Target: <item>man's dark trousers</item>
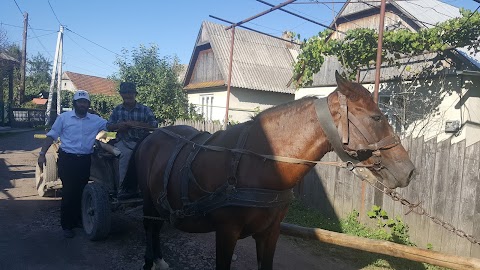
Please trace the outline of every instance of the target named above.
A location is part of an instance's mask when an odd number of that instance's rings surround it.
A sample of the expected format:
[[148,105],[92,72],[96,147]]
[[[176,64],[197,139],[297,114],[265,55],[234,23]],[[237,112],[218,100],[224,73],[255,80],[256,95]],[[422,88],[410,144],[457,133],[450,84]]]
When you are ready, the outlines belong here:
[[89,179],[90,173],[91,155],[79,155],[67,153],[62,150],[59,150],[58,165],[58,174],[62,182],[61,222],[62,229],[72,229],[78,225],[81,220],[81,201],[83,190]]

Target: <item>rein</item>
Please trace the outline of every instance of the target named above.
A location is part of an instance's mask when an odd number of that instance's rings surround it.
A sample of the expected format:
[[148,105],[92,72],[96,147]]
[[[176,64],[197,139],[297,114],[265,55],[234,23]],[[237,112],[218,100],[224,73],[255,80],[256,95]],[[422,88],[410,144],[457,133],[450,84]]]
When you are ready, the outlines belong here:
[[[281,156],[260,154],[250,150],[246,149],[233,148],[228,148],[220,146],[209,145],[199,144],[192,141],[178,134],[165,129],[158,129],[168,135],[172,137],[180,139],[187,143],[192,144],[194,148],[198,147],[200,148],[207,149],[212,151],[221,152],[227,151],[235,153],[251,155],[259,157],[265,160],[269,160],[287,163],[295,164],[312,165],[319,164],[330,165],[339,167],[344,168],[351,168],[354,162],[329,162],[315,161]],[[360,167],[370,167],[373,165],[357,165]]]

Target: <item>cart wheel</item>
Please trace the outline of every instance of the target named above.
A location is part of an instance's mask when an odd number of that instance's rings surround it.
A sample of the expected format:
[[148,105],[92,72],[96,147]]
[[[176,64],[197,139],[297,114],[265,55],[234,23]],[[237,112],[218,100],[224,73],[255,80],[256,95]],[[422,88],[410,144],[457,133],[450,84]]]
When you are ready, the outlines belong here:
[[85,186],[82,197],[82,220],[84,229],[89,239],[93,241],[104,239],[108,236],[110,230],[111,220],[111,211],[109,199],[107,191],[100,185],[92,181]]
[[47,153],[45,157],[46,157],[46,163],[43,168],[43,173],[37,163],[35,175],[36,177],[36,186],[37,192],[40,197],[44,197],[54,195],[54,189],[48,189],[47,184],[49,182],[57,181],[58,177],[57,168],[57,163],[55,155],[51,153]]

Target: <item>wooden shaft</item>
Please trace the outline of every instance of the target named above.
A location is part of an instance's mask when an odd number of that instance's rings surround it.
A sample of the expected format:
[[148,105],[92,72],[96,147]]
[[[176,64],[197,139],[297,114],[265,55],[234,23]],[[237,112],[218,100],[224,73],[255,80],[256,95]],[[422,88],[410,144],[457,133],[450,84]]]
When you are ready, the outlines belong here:
[[360,250],[375,253],[387,255],[419,262],[429,263],[429,264],[461,270],[480,269],[480,260],[475,258],[452,255],[415,247],[407,246],[386,241],[375,240],[352,236],[316,228],[308,228],[286,223],[281,223],[281,234],[309,239],[318,240],[322,242],[336,245]]

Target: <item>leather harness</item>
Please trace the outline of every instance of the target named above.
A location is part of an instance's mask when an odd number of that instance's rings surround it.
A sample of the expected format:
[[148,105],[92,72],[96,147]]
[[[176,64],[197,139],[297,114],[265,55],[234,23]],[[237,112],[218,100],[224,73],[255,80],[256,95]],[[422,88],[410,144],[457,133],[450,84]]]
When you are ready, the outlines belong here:
[[[302,164],[310,164],[318,162],[275,156],[261,155],[244,148],[251,125],[247,122],[247,126],[239,135],[235,150],[207,144],[216,136],[206,132],[198,132],[185,137],[164,128],[158,129],[176,140],[176,147],[170,157],[163,177],[164,190],[157,199],[157,203],[170,213],[170,219],[182,218],[189,216],[201,216],[221,207],[231,206],[254,207],[266,208],[282,206],[290,203],[293,198],[293,193],[292,189],[281,191],[256,188],[242,188],[236,187],[237,181],[236,175],[242,154],[251,154],[277,161]],[[373,168],[378,170],[382,169],[380,162],[380,150],[397,146],[401,142],[397,136],[389,136],[378,141],[375,135],[370,134],[357,118],[348,111],[346,96],[337,91],[339,98],[341,119],[338,129],[333,120],[328,105],[328,98],[322,98],[314,101],[317,117],[321,126],[334,150],[341,159],[351,166],[346,167],[360,178],[372,182],[377,180],[369,170],[362,167],[372,167],[368,165],[358,166],[360,162],[356,159],[358,151],[371,150],[374,157],[379,160],[374,163],[378,166]],[[231,151],[232,159],[230,174],[223,185],[212,192],[203,189],[198,183],[192,171],[191,165],[202,148],[217,151]],[[180,173],[182,209],[172,209],[167,198],[167,188],[174,164],[180,152],[187,145],[192,145],[190,152]],[[358,145],[356,150],[347,147],[349,139],[349,126],[351,122],[367,140],[368,145]],[[206,194],[196,201],[191,201],[188,196],[189,186],[191,182]]]

